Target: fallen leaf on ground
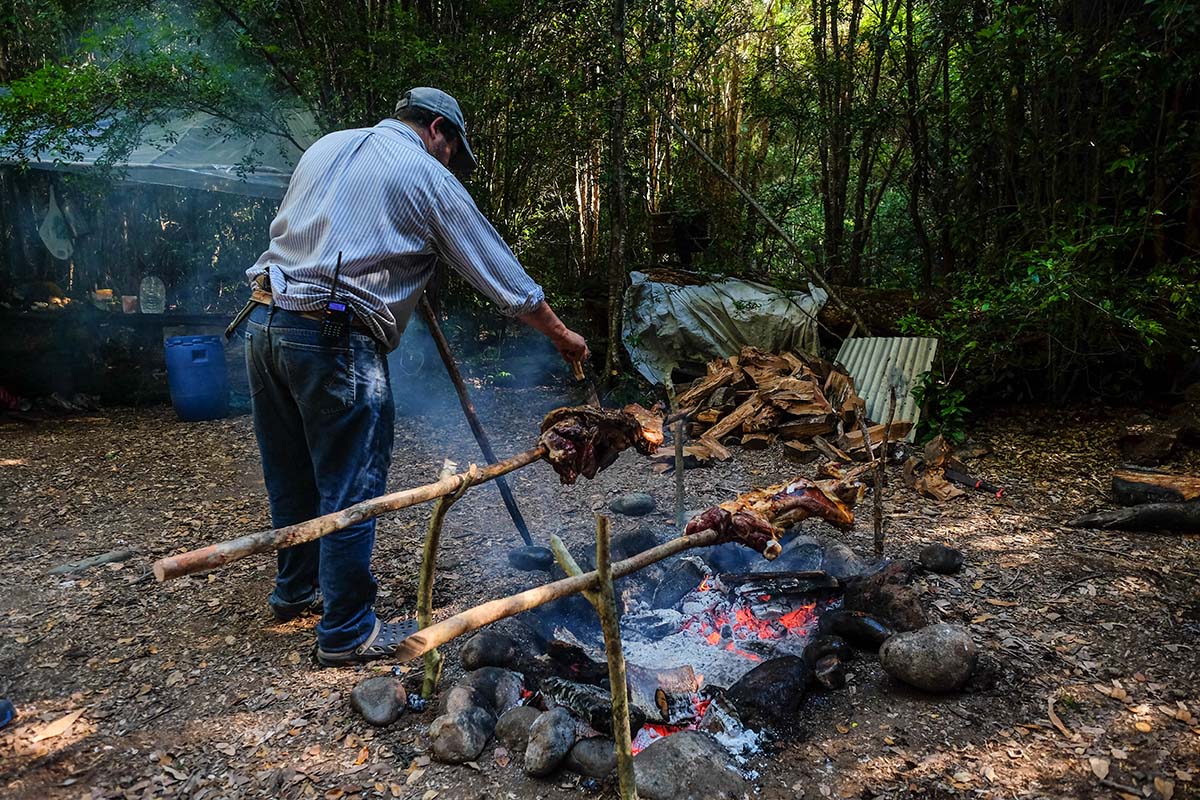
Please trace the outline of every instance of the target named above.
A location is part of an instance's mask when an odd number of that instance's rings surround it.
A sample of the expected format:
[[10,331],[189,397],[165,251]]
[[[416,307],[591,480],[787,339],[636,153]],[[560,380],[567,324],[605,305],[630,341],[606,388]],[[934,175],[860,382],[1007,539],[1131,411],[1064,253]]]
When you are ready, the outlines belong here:
[[1152,727],[1149,722],[1143,721],[1139,721],[1135,723],[1135,727],[1139,732],[1147,733],[1151,731]]
[[1096,777],[1102,780],[1108,776],[1110,769],[1110,762],[1106,759],[1095,757],[1089,759],[1091,770]]
[[57,737],[67,732],[83,713],[83,708],[69,713],[48,724],[35,734],[32,740],[34,742],[38,742],[43,740]]
[[1171,800],[1174,794],[1174,790],[1175,786],[1174,782],[1169,779],[1158,777],[1154,777],[1154,786],[1158,793],[1162,796],[1163,800]]

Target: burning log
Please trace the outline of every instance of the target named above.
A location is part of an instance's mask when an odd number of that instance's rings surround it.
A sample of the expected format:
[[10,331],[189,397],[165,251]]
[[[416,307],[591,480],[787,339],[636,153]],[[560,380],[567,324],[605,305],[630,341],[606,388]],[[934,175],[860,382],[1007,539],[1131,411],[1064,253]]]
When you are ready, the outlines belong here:
[[839,529],[847,530],[853,526],[854,516],[851,506],[861,499],[864,489],[857,480],[834,480],[815,482],[802,477],[790,482],[748,492],[733,500],[708,509],[690,521],[685,529],[685,535],[694,535],[702,531],[715,530],[722,536],[721,541],[738,541],[772,560],[782,552],[778,540],[783,530],[801,520],[813,516],[820,517]]
[[[556,677],[551,677],[542,680],[539,691],[543,698],[549,702],[567,709],[583,720],[596,731],[606,733],[612,729],[614,721],[613,701],[609,692],[597,686],[572,681]],[[631,733],[641,728],[646,723],[646,716],[634,706],[628,713]]]
[[614,462],[621,452],[632,447],[645,455],[653,455],[664,440],[662,416],[633,403],[620,410],[599,408],[590,406],[560,408],[549,413],[543,420],[541,442],[547,449],[546,459],[557,473],[564,485],[574,484],[579,475],[591,478]]
[[723,573],[718,576],[719,583],[738,596],[784,595],[810,595],[822,592],[836,592],[842,588],[841,582],[836,578],[822,571],[802,571],[747,573]]

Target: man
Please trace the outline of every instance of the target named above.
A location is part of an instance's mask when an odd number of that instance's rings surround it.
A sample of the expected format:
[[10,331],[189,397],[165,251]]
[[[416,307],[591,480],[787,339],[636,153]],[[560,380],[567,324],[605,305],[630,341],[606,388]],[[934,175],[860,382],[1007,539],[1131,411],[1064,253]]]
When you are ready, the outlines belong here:
[[[393,402],[385,354],[397,346],[403,330],[439,257],[504,311],[546,335],[567,361],[581,361],[589,355],[585,340],[565,326],[545,302],[543,291],[528,275],[449,169],[468,170],[476,165],[458,102],[440,90],[419,86],[401,97],[394,116],[371,128],[338,131],[316,141],[299,160],[270,232],[270,245],[247,274],[258,287],[254,297],[262,303],[251,312],[245,336],[253,415],[274,526],[278,527],[317,517],[384,493],[393,440]],[[315,541],[278,551],[278,575],[268,604],[280,621],[323,608],[317,631],[317,662],[326,666],[359,663],[390,655],[416,628],[415,623],[383,623],[372,610],[377,586],[369,568],[376,524],[371,519]]]

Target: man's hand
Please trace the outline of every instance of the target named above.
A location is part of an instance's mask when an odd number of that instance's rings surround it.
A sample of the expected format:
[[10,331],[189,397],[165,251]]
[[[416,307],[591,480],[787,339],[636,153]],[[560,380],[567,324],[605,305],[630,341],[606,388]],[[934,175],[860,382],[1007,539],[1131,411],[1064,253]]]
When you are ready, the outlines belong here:
[[568,363],[581,363],[589,357],[590,353],[585,338],[564,325],[547,303],[543,301],[531,311],[518,317],[521,321],[545,335]]

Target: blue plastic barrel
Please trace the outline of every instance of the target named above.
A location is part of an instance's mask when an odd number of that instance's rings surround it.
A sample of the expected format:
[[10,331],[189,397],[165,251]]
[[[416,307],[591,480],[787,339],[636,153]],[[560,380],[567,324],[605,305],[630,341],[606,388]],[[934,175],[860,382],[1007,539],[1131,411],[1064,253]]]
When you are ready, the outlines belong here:
[[214,335],[168,337],[165,341],[166,362],[170,394],[173,406],[180,419],[186,421],[197,421],[224,418],[228,412],[228,374],[221,337]]

